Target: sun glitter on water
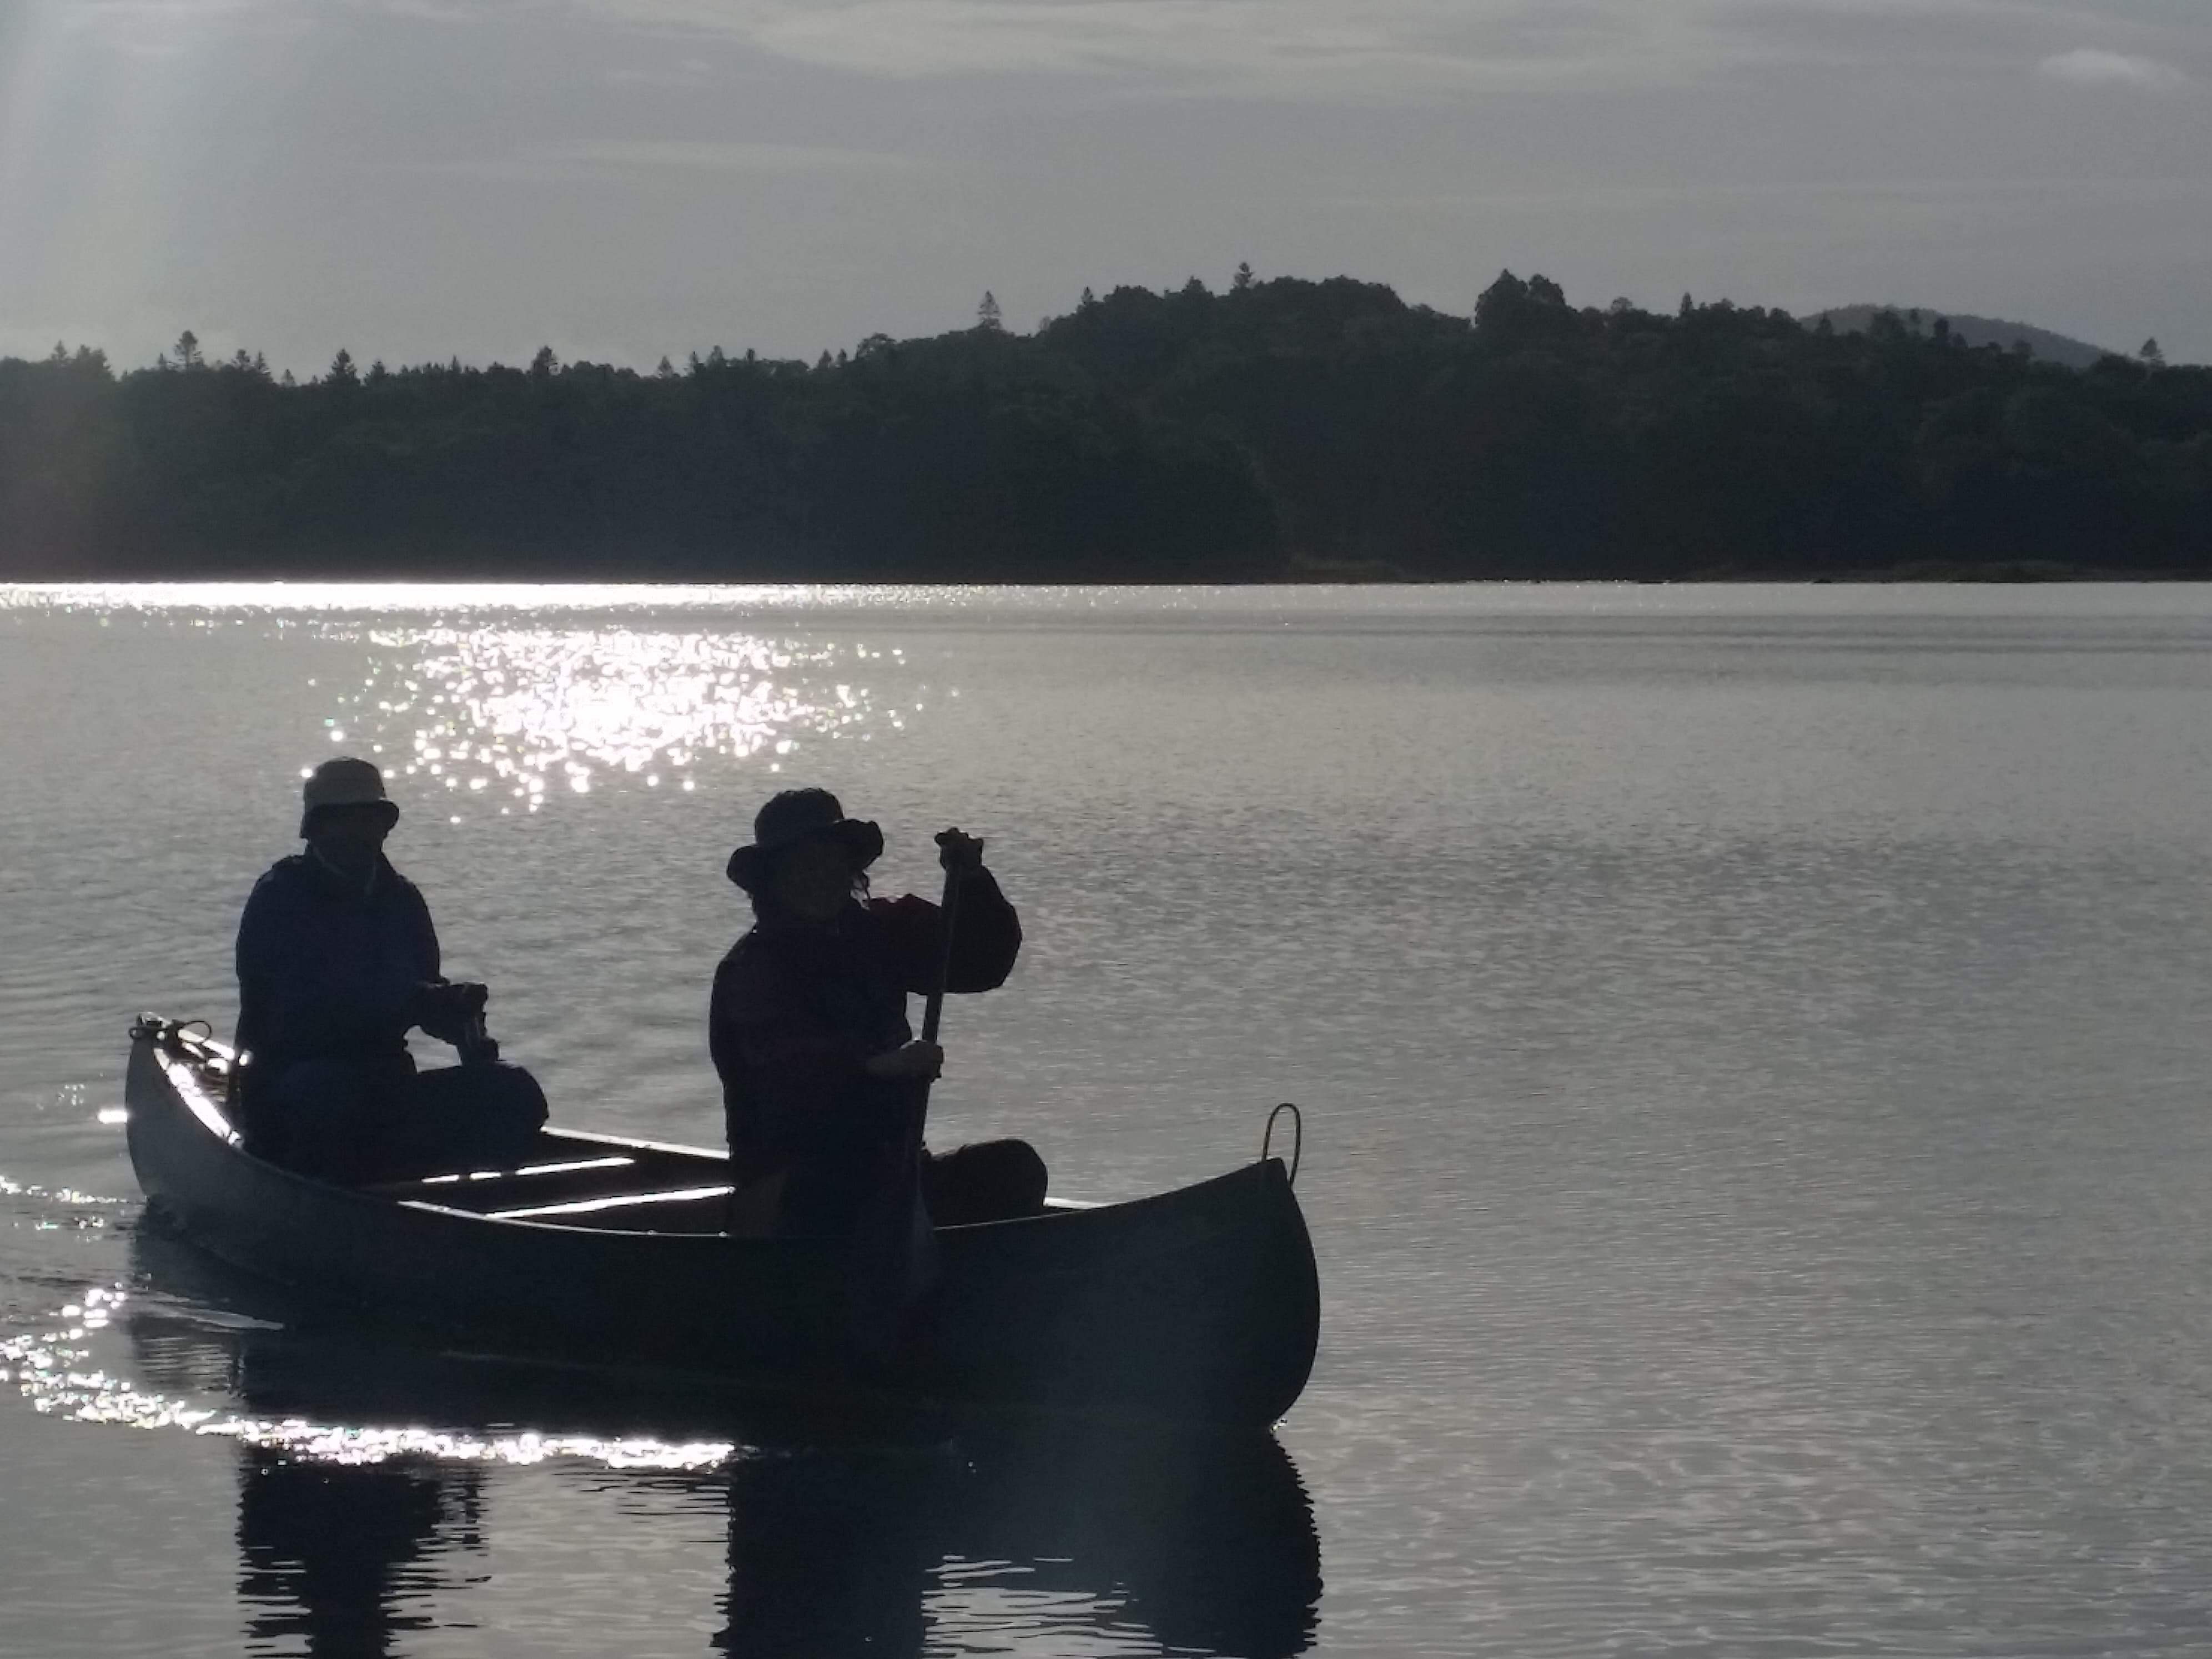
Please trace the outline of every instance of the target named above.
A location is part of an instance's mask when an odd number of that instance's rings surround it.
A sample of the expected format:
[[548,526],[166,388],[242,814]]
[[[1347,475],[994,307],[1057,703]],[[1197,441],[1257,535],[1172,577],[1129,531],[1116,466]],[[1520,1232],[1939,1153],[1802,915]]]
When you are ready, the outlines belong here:
[[614,1468],[691,1470],[716,1467],[741,1452],[735,1442],[718,1440],[667,1441],[641,1435],[611,1437],[587,1435],[321,1422],[299,1416],[264,1417],[150,1390],[100,1365],[90,1345],[108,1329],[131,1296],[118,1286],[89,1288],[30,1331],[0,1339],[0,1385],[12,1384],[39,1414],[75,1423],[149,1431],[180,1431],[282,1451],[295,1459],[343,1464],[377,1463],[398,1457],[528,1467],[556,1459],[598,1462]]
[[899,730],[907,710],[879,711],[863,676],[872,654],[864,644],[796,644],[753,635],[539,627],[436,628],[372,633],[379,653],[358,688],[338,693],[325,728],[329,740],[447,793],[453,806],[526,813],[612,786],[690,793],[701,763],[768,757],[772,772],[806,744],[848,734],[864,737],[880,720]]
[[[704,764],[755,760],[773,775],[821,742],[899,733],[937,697],[957,698],[959,690],[910,682],[902,650],[821,638],[823,623],[908,614],[963,614],[992,602],[993,589],[809,585],[720,586],[275,583],[0,585],[0,615],[50,610],[194,633],[250,627],[370,647],[371,660],[357,684],[307,680],[307,717],[324,752],[362,754],[421,789],[445,792],[447,822],[526,814],[633,787],[676,796],[696,792]],[[900,686],[895,705],[880,687],[885,679]]]

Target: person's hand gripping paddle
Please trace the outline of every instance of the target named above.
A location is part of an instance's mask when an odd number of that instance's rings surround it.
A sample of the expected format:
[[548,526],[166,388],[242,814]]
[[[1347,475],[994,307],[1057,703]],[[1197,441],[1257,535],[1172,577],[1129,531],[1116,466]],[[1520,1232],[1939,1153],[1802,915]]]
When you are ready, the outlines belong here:
[[[922,1151],[929,1091],[936,1073],[915,1076],[900,1108],[901,1121],[889,1152],[878,1203],[871,1205],[855,1241],[858,1249],[851,1335],[855,1351],[866,1362],[879,1364],[891,1358],[902,1338],[911,1334],[916,1315],[939,1279],[940,1267],[934,1233],[922,1189]],[[920,1043],[936,1045],[952,959],[962,886],[968,872],[981,868],[983,842],[952,827],[934,836],[945,878],[940,908],[941,938],[927,996]]]

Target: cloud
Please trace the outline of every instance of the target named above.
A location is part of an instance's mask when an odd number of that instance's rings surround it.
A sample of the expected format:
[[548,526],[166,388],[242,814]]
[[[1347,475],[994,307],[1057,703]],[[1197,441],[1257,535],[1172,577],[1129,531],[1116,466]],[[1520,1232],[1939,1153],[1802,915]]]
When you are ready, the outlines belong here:
[[128,25],[194,24],[267,9],[262,0],[79,0],[66,14],[73,23],[112,22]]
[[714,64],[702,58],[688,58],[672,64],[653,66],[623,66],[607,70],[607,80],[619,85],[695,88],[712,85],[717,76]]
[[[2044,78],[2075,84],[2170,90],[2193,83],[2179,64],[2212,46],[2212,21],[2149,19],[2140,0],[66,0],[66,8],[140,40],[242,15],[301,19],[337,9],[433,23],[562,27],[585,21],[673,41],[714,40],[808,66],[882,80],[1022,76],[1075,77],[1166,91],[1325,99],[1443,100],[1492,89],[1681,85],[1796,65],[1830,70],[1860,67],[2013,81],[2025,60]],[[680,85],[696,72],[611,70],[618,78]],[[2088,33],[2106,46],[2062,50]]]
[[799,144],[664,140],[660,141],[589,141],[533,147],[507,155],[435,164],[428,170],[449,175],[511,182],[555,182],[669,171],[774,176],[803,176],[908,173],[927,168],[929,162],[900,154]]
[[2089,86],[2117,86],[2157,91],[2174,90],[2189,84],[2189,77],[2177,68],[2154,59],[2106,51],[2084,48],[2047,58],[2038,65],[2038,73],[2046,78]]
[[65,6],[39,2],[67,31],[91,35],[117,51],[140,57],[173,58],[205,48],[242,27],[259,31],[291,28],[306,22],[303,15],[268,0],[76,0]]
[[1680,55],[1669,47],[1684,20],[1711,0],[1680,0],[1674,5],[1629,5],[1620,0],[580,0],[595,15],[638,27],[716,33],[790,60],[875,77],[908,79],[951,76],[1053,75],[1153,80],[1223,89],[1449,90],[1509,83],[1607,79],[1630,67],[1638,80],[1664,74]]
[[1492,88],[1675,84],[1784,65],[1872,65],[2011,80],[2024,56],[2033,61],[2090,27],[2130,51],[2072,51],[2041,59],[2043,73],[2063,80],[2168,88],[2188,80],[2166,60],[2193,52],[2212,32],[2204,22],[2148,22],[2136,0],[563,0],[581,14],[642,29],[717,35],[793,61],[878,78],[1008,75],[1077,76],[1214,92],[1442,97]]

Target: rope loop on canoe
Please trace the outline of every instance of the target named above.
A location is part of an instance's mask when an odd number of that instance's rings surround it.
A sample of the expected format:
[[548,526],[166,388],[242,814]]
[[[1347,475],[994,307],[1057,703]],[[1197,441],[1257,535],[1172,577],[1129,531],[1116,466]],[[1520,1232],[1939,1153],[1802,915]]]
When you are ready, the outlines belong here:
[[1260,1157],[1262,1162],[1271,1156],[1272,1139],[1278,1119],[1285,1112],[1291,1115],[1293,1138],[1287,1178],[1294,1186],[1302,1158],[1303,1139],[1303,1119],[1301,1110],[1296,1104],[1285,1102],[1275,1106],[1267,1116]]
[[[132,1041],[150,1041],[173,1053],[212,1037],[212,1027],[202,1020],[172,1021],[145,1012],[134,1020],[129,1030]],[[196,1037],[191,1029],[198,1026],[204,1037]]]
[[211,1024],[200,1018],[173,1022],[151,1014],[141,1014],[129,1028],[132,1041],[149,1041],[174,1054],[192,1054],[203,1060],[220,1059],[220,1050],[215,1043]]

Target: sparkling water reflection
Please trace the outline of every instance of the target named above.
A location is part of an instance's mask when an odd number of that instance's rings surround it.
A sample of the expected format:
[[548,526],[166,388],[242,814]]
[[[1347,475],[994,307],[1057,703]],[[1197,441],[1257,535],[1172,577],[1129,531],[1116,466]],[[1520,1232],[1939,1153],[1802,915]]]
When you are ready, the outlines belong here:
[[[865,741],[878,714],[866,684],[866,647],[797,646],[755,635],[611,629],[438,629],[374,633],[368,673],[357,690],[334,690],[325,732],[330,743],[365,753],[400,775],[445,789],[456,806],[488,805],[504,816],[616,781],[690,791],[702,757],[738,762],[766,752],[774,773],[810,738],[854,731]],[[882,713],[891,731],[903,726],[903,709]]]
[[[174,1430],[235,1441],[258,1452],[322,1463],[368,1464],[404,1459],[528,1467],[552,1459],[582,1460],[619,1469],[693,1469],[718,1466],[737,1453],[735,1442],[544,1433],[533,1429],[487,1434],[462,1429],[334,1423],[296,1415],[257,1416],[220,1403],[146,1388],[128,1375],[104,1369],[94,1343],[123,1311],[131,1292],[120,1287],[94,1287],[27,1333],[0,1340],[0,1382],[12,1382],[36,1413],[70,1422],[152,1431]],[[151,1356],[158,1370],[176,1365],[175,1321],[155,1314],[137,1320],[131,1333],[143,1360]],[[284,1328],[243,1317],[226,1323],[230,1330],[282,1331]],[[204,1272],[169,1275],[204,1283]],[[434,1401],[416,1399],[401,1409],[420,1409]]]

